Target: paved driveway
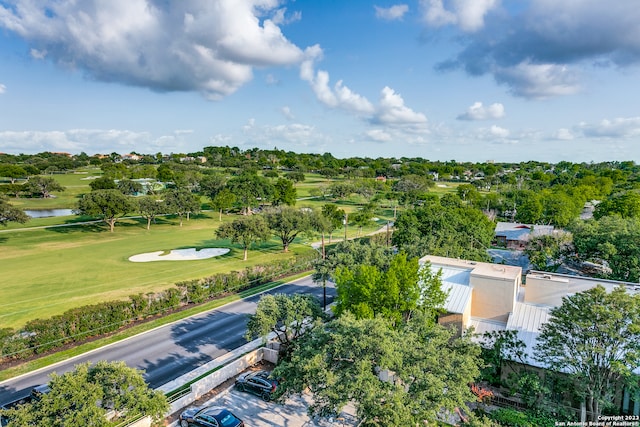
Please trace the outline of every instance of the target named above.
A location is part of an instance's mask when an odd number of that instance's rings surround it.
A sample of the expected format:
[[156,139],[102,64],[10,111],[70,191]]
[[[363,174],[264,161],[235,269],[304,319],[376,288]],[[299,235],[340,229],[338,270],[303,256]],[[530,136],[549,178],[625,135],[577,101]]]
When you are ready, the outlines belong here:
[[249,393],[241,392],[232,387],[207,402],[205,405],[216,405],[225,407],[245,422],[246,427],[350,427],[357,426],[357,421],[352,407],[347,407],[341,417],[330,419],[312,420],[307,414],[307,409],[311,399],[310,395],[297,396],[290,398],[283,404],[271,402],[265,402],[260,398]]

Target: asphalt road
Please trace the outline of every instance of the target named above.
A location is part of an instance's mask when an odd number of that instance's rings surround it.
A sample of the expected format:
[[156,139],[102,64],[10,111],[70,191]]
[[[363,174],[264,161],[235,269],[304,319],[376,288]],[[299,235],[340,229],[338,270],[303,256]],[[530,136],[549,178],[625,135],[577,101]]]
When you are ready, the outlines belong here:
[[[29,394],[32,386],[47,383],[49,375],[53,372],[60,374],[72,370],[76,364],[104,360],[112,361],[123,360],[129,366],[144,370],[146,380],[152,388],[156,388],[246,343],[244,336],[246,330],[247,314],[253,313],[260,296],[256,295],[169,325],[164,326],[111,345],[104,347],[47,368],[0,383],[0,405],[4,404]],[[313,294],[322,302],[322,287],[313,283],[309,276],[273,289],[267,293],[296,293]],[[327,295],[328,303],[332,301],[336,291],[331,283],[327,283]]]

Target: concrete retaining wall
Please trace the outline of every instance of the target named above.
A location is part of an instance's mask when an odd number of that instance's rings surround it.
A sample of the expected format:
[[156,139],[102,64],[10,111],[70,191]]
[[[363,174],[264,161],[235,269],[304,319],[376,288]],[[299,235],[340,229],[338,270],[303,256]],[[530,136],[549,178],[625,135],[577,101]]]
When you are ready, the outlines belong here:
[[195,382],[191,386],[191,390],[189,394],[171,403],[169,414],[175,413],[196,400],[225,381],[239,374],[251,366],[259,362],[263,359],[263,348],[259,348],[242,356],[236,360],[227,364],[204,378]]

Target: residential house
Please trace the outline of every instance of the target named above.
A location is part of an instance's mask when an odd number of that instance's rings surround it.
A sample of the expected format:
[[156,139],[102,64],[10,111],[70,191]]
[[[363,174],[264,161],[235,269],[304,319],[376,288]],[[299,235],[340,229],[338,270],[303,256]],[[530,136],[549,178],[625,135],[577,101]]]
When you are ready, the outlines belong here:
[[494,238],[494,245],[503,247],[514,250],[523,250],[531,237],[546,235],[551,235],[554,231],[554,227],[550,225],[539,225],[525,224],[510,222],[498,222],[495,229]]

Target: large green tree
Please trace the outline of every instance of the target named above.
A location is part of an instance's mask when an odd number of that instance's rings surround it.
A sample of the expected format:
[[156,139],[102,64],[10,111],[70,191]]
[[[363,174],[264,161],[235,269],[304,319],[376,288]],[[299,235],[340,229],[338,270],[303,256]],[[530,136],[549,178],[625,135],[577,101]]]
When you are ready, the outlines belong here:
[[424,316],[418,314],[400,328],[393,328],[385,318],[358,319],[348,313],[326,324],[318,323],[297,341],[289,359],[282,362],[275,368],[274,373],[287,379],[283,384],[286,394],[299,393],[308,388],[314,394],[314,401],[309,410],[315,415],[337,415],[347,403],[353,403],[365,426],[422,425],[425,421],[434,423],[443,409],[452,411],[472,400],[468,385],[477,377],[479,348],[466,337],[455,338],[452,331],[434,324]]
[[573,250],[572,237],[569,233],[558,231],[553,234],[536,236],[531,237],[527,244],[524,252],[528,257],[530,262],[536,270],[556,272]]
[[390,320],[394,325],[398,325],[403,321],[410,318],[417,309],[427,313],[433,320],[444,304],[447,294],[441,290],[441,280],[439,274],[432,273],[428,264],[421,268],[416,258],[408,259],[406,254],[401,252],[391,259],[388,269],[382,270],[375,266],[369,265],[358,265],[354,267],[341,267],[336,270],[335,275],[337,297],[335,310],[336,316],[350,310],[357,318],[372,318],[376,316],[382,316]]
[[312,213],[291,207],[287,206],[281,206],[270,210],[265,213],[265,218],[269,227],[282,243],[284,253],[288,252],[289,246],[299,234],[311,231],[313,226],[312,219]]
[[341,210],[336,204],[329,203],[322,205],[322,213],[329,223],[327,231],[329,234],[329,243],[331,243],[332,239],[333,232],[337,229],[341,228],[345,219],[345,212],[342,208]]
[[141,216],[147,220],[147,230],[151,229],[150,228],[151,222],[155,220],[157,216],[166,213],[168,209],[166,205],[163,200],[159,200],[157,196],[144,196],[137,199],[135,199],[137,203],[137,209]]
[[575,381],[575,385],[584,397],[593,421],[597,420],[602,411],[612,404],[615,393],[623,384],[632,382],[637,384],[638,378],[634,373],[640,366],[640,295],[631,293],[621,286],[608,293],[603,286],[599,285],[587,291],[564,297],[562,305],[551,310],[549,320],[543,325],[535,349],[535,358],[554,371],[568,373]]
[[89,185],[92,191],[101,190],[114,189],[118,188],[113,178],[107,175],[102,176],[97,178],[91,181]]
[[248,341],[259,336],[265,338],[269,333],[274,332],[278,341],[285,345],[289,345],[293,340],[297,339],[304,333],[306,326],[322,316],[322,311],[315,297],[308,295],[296,294],[292,295],[280,294],[262,296],[257,306],[255,314],[249,316],[246,337]]
[[590,261],[600,263],[606,260],[612,272],[603,275],[607,279],[637,282],[640,278],[640,218],[622,218],[618,216],[607,216],[599,219],[592,219],[584,221],[576,221],[567,228],[572,232],[576,258],[580,261]]
[[117,189],[121,191],[124,195],[136,195],[141,192],[142,192],[143,188],[142,184],[139,182],[127,179],[121,179],[117,184]]
[[213,200],[218,193],[224,189],[227,181],[227,178],[223,175],[219,173],[212,173],[214,174],[204,175],[199,183],[199,187],[202,194],[208,197]]
[[50,198],[52,192],[60,192],[65,191],[65,187],[64,187],[53,178],[39,176],[35,176],[30,178],[24,186],[26,191],[30,192],[34,196],[44,198]]
[[255,215],[239,218],[229,223],[224,223],[217,229],[216,234],[218,238],[230,239],[232,243],[238,243],[243,247],[244,253],[244,259],[246,262],[249,247],[254,243],[269,240],[270,232],[266,222],[262,216]]
[[23,223],[27,222],[29,218],[22,210],[12,206],[4,196],[0,195],[0,225],[6,226],[8,222],[14,222]]
[[[140,371],[127,367],[124,362],[112,362],[100,361],[94,365],[84,364],[76,366],[75,370],[61,375],[53,374],[49,383],[50,391],[34,401],[3,412],[11,420],[9,425],[22,426],[32,425],[42,427],[92,426],[99,427],[113,426],[115,422],[122,422],[130,416],[149,415],[156,422],[161,420],[169,406],[163,393],[150,389],[144,380]],[[106,414],[111,411],[117,415],[115,420],[109,421]]]
[[[490,247],[494,232],[495,225],[479,209],[462,205],[460,199],[454,195],[446,201],[432,200],[423,206],[410,210],[401,213],[395,222],[395,229],[392,239],[393,243],[410,254],[417,256],[428,254],[483,261],[488,260],[486,249]],[[448,200],[454,198],[459,201]]]
[[617,193],[600,202],[596,207],[593,214],[596,219],[599,219],[605,216],[618,215],[624,218],[640,218],[640,194],[636,191],[625,191],[627,192]]
[[81,214],[91,216],[96,216],[100,218],[109,225],[110,232],[113,232],[115,224],[119,218],[131,211],[134,207],[129,196],[124,195],[119,190],[111,189],[109,190],[96,190],[82,196],[78,202],[78,209]]
[[26,178],[28,175],[27,171],[20,165],[10,164],[0,164],[0,177],[8,178],[13,185],[17,179],[22,178]]
[[431,179],[422,175],[410,174],[404,176],[393,185],[393,190],[399,194],[399,200],[402,205],[415,205],[421,200],[425,200],[430,188],[436,184]]
[[213,196],[211,200],[211,204],[213,208],[219,211],[219,221],[222,221],[222,214],[223,210],[228,210],[232,207],[236,200],[236,196],[227,188],[223,188]]
[[276,206],[281,205],[285,205],[294,206],[296,203],[297,191],[290,179],[279,178],[274,185],[274,190],[271,199],[273,205]]
[[252,172],[245,172],[242,174],[232,178],[228,181],[227,185],[230,191],[235,195],[237,200],[243,206],[244,211],[247,215],[251,214],[253,208],[266,201],[270,198],[273,193],[273,186],[269,180]]
[[190,219],[190,214],[200,212],[200,201],[199,196],[186,189],[170,189],[164,195],[164,201],[169,212],[176,214],[179,218],[179,223],[181,227],[183,224],[183,219],[186,215],[187,221]]

